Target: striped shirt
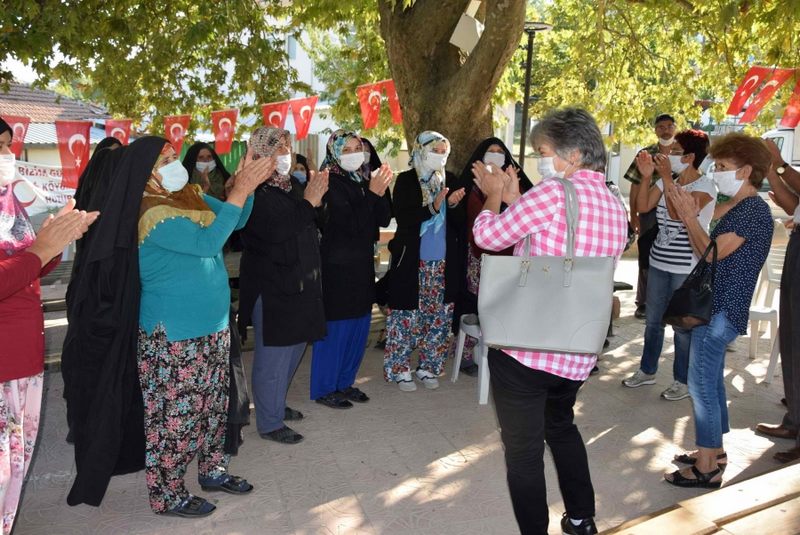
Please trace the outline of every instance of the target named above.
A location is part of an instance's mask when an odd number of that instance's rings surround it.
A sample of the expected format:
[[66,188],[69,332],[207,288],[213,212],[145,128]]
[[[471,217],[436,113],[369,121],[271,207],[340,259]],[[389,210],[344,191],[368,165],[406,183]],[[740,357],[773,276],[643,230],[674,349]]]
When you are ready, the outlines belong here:
[[[698,260],[689,240],[688,232],[682,221],[670,218],[663,193],[656,208],[656,215],[659,228],[658,234],[653,243],[650,254],[650,266],[666,272],[678,274],[687,274],[691,272]],[[702,174],[698,179],[681,187],[688,192],[702,192],[708,194],[712,201],[716,196],[716,189],[711,179]],[[714,211],[714,202],[708,202],[697,217],[702,228],[707,231]],[[663,181],[659,179],[655,185],[663,192]]]
[[[530,190],[499,215],[484,209],[474,222],[473,231],[476,245],[482,249],[498,251],[514,245],[514,256],[523,255],[523,240],[526,235],[531,235],[531,256],[565,256],[567,229],[564,188],[557,180],[546,180]],[[595,171],[581,170],[569,177],[575,187],[579,201],[579,217],[575,239],[575,256],[620,257],[627,241],[627,216],[624,205],[606,188],[604,175]],[[528,367],[572,380],[582,381],[587,379],[596,362],[596,354],[569,354],[511,350],[503,351]]]

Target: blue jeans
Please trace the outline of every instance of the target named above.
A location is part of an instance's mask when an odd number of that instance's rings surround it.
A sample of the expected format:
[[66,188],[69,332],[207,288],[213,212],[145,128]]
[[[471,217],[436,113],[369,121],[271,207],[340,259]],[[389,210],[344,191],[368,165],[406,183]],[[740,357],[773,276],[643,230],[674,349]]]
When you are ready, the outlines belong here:
[[724,364],[727,345],[734,341],[739,334],[723,311],[713,315],[708,325],[696,327],[691,331],[690,371],[688,384],[693,406],[697,447],[707,448],[722,448],[722,435],[730,430],[729,426],[724,379]]
[[[688,275],[667,272],[651,266],[649,270],[647,282],[646,313],[646,324],[644,346],[640,367],[643,372],[652,375],[656,373],[663,346],[665,326],[663,316],[675,290],[681,286]],[[691,331],[673,327],[675,348],[675,355],[673,365],[673,379],[687,385]]]

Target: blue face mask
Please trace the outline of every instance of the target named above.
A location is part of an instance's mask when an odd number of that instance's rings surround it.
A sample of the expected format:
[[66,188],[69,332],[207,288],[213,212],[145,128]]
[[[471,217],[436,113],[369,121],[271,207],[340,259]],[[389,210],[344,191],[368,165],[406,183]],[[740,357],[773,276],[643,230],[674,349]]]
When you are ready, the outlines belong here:
[[305,184],[307,180],[307,177],[305,172],[301,171],[296,171],[292,172],[291,176],[298,180],[301,184]]

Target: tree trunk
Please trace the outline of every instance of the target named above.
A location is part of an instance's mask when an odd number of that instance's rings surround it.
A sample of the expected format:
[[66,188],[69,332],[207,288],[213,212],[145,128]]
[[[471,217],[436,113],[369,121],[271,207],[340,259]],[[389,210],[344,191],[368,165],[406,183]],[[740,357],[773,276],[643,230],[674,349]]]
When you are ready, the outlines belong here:
[[425,130],[436,130],[451,140],[452,151],[446,168],[458,174],[479,142],[492,135],[492,96],[505,68],[521,38],[526,8],[526,0],[484,0],[478,14],[479,20],[485,12],[485,30],[480,40],[470,55],[466,58],[449,40],[461,15],[467,7],[469,0],[418,0],[411,8],[403,9],[400,1],[379,0],[382,37],[385,42],[391,71],[403,111],[403,123],[410,148],[417,134]]

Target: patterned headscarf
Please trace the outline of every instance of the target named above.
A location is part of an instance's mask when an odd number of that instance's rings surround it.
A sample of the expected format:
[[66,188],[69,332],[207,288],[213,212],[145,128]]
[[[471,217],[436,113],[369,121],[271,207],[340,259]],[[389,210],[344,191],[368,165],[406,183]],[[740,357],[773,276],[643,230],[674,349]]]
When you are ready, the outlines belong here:
[[364,176],[363,172],[364,166],[355,171],[351,172],[344,170],[341,166],[341,159],[344,148],[348,141],[353,138],[358,140],[362,145],[362,152],[364,149],[364,145],[360,137],[354,132],[338,129],[330,137],[327,143],[326,154],[321,166],[321,170],[327,169],[333,174],[347,177],[357,183],[360,183],[369,178]]
[[34,229],[23,206],[14,194],[12,184],[4,188],[0,187],[0,249],[10,256],[16,252],[25,249],[31,245],[35,239]]
[[[259,127],[252,134],[249,142],[250,146],[253,150],[255,156],[260,157],[272,157],[281,146],[287,146],[291,151],[291,135],[289,131],[284,129],[269,127]],[[278,188],[286,192],[291,190],[291,181],[290,174],[280,175],[276,169],[272,176],[265,181],[267,185]]]
[[207,227],[212,224],[215,219],[215,214],[204,200],[201,187],[194,184],[188,184],[178,191],[169,193],[159,186],[152,174],[159,169],[165,160],[173,153],[171,144],[166,143],[162,149],[153,167],[150,180],[146,183],[140,208],[140,215],[138,226],[140,244],[147,238],[152,230],[160,223],[169,218],[180,217],[185,217],[202,227]]
[[451,148],[449,140],[439,133],[434,131],[424,131],[418,135],[414,143],[411,154],[411,159],[409,163],[416,170],[422,191],[422,205],[425,206],[431,203],[439,193],[445,184],[445,168],[434,171],[429,170],[424,164],[425,157],[438,142],[443,142],[447,145],[446,155],[449,155]]

